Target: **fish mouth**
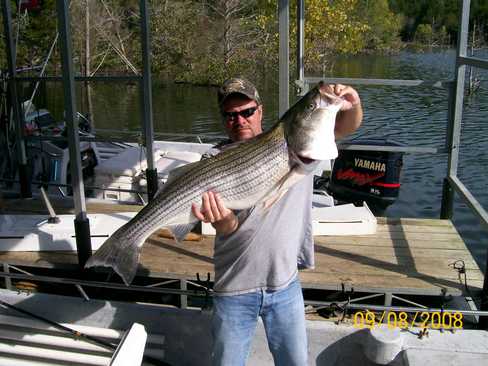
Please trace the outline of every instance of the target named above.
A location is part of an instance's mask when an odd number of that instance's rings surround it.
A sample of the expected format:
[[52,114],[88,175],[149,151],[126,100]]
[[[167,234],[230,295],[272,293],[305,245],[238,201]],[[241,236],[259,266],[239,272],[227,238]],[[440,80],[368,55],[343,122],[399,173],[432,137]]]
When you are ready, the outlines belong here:
[[320,108],[327,108],[331,106],[335,106],[340,109],[342,105],[343,101],[343,98],[336,95],[333,92],[323,81],[321,81],[318,86],[319,96],[319,104]]
[[307,165],[312,163],[317,160],[313,159],[303,156],[299,155],[297,155],[298,159],[303,163]]

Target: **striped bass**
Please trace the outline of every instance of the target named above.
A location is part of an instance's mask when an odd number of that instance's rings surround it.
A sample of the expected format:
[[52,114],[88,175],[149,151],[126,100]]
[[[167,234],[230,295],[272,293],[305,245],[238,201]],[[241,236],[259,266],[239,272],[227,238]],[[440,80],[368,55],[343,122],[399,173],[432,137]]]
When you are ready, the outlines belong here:
[[153,200],[148,204],[131,220],[114,232],[87,262],[85,267],[101,266],[112,267],[128,286],[135,276],[142,246],[147,238],[156,230],[166,228],[172,232],[176,241],[181,241],[199,220],[191,212],[192,203],[199,204],[203,193],[211,190],[219,195],[227,208],[234,210],[247,208],[261,203],[270,208],[294,184],[311,172],[307,167],[312,161],[330,159],[337,157],[337,149],[334,137],[335,117],[342,105],[342,98],[326,93],[326,86],[321,82],[292,106],[271,129],[249,140],[228,145],[222,152],[210,158],[173,170],[168,180]]

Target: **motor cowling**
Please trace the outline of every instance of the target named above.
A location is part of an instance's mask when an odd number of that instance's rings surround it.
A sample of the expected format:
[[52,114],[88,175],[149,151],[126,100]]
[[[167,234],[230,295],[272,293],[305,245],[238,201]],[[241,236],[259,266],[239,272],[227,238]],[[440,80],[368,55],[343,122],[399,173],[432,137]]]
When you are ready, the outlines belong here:
[[[360,202],[365,201],[370,205],[382,207],[386,207],[394,203],[399,194],[401,184],[400,181],[401,170],[403,165],[403,152],[380,151],[368,150],[340,150],[337,158],[334,163],[328,188],[329,191],[336,199],[347,202]],[[354,140],[354,144],[360,145],[381,146],[402,146],[404,145],[391,140],[381,139],[369,139],[367,140]]]

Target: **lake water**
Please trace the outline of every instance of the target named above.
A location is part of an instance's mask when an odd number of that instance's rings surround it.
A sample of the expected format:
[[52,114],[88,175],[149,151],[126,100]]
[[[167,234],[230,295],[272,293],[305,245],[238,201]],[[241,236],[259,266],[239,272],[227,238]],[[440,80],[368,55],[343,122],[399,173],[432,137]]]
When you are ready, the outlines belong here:
[[[365,113],[363,124],[354,136],[388,138],[410,146],[433,147],[444,147],[447,119],[447,90],[424,87],[373,87],[357,86]],[[177,133],[223,135],[216,105],[216,88],[198,87],[188,85],[160,84],[154,82],[153,96],[154,128],[157,133]],[[438,80],[446,81],[454,79],[454,50],[418,53],[405,52],[390,56],[359,56],[338,58],[334,64],[334,70],[325,76],[343,77]],[[488,86],[488,74],[475,70],[477,76],[483,80],[477,93],[465,99],[459,168],[459,177],[486,210],[488,206]],[[417,154],[405,154],[402,173],[400,195],[397,201],[386,210],[384,215],[394,217],[438,218],[440,214],[442,183],[447,171],[447,155]],[[138,88],[134,85],[111,83],[97,83],[94,89],[94,119],[96,128],[101,129],[138,131],[141,121],[138,100]],[[453,221],[481,267],[485,266],[488,243],[488,232],[484,230],[476,216],[456,197]],[[278,107],[277,75],[268,77],[268,84],[259,86],[265,107],[265,125],[269,126],[276,120]],[[62,108],[62,99],[54,91],[48,98],[48,107],[60,116]],[[488,58],[487,50],[478,52],[477,57]],[[80,109],[86,111],[86,103],[80,103]]]

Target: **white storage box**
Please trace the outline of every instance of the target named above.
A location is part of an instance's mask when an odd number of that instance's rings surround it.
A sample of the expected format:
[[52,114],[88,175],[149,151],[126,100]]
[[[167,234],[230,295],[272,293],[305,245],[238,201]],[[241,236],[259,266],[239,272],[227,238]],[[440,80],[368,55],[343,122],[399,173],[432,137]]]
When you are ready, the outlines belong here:
[[[330,207],[312,207],[312,215],[313,235],[364,235],[376,233],[377,220],[365,202],[362,207],[357,207],[352,204],[348,204]],[[215,235],[215,230],[211,224],[202,223],[202,234],[207,235]]]

